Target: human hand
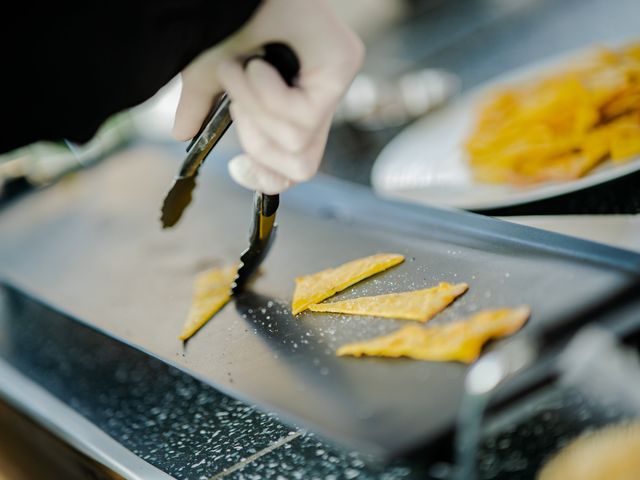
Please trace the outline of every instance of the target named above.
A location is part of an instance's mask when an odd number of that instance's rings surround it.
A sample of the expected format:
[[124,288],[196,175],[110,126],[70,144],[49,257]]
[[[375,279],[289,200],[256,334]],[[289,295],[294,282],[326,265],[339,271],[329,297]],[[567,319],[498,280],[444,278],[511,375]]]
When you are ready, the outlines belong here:
[[[365,50],[360,40],[335,16],[326,0],[265,0],[248,23],[225,41],[204,52],[182,71],[182,91],[176,115],[173,133],[179,140],[188,140],[196,134],[220,91],[225,90],[232,101],[231,112],[244,153],[233,158],[229,164],[230,175],[242,186],[269,194],[280,193],[296,183],[309,180],[317,171],[324,151],[333,115],[340,101],[362,64]],[[264,45],[273,42],[283,43],[291,47],[300,61],[301,69],[294,87],[289,87],[272,66],[261,60],[252,60],[244,67],[244,59]]]

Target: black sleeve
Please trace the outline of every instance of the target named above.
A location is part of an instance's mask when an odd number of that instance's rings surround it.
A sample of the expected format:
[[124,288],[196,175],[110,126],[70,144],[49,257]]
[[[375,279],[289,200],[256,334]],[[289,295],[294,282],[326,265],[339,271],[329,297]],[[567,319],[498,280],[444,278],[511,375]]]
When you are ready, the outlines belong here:
[[199,53],[227,37],[246,22],[261,0],[93,0],[81,2],[67,0],[48,2],[22,0],[17,7],[17,13],[9,18],[6,14],[0,33],[0,47],[3,51],[1,87],[3,118],[0,153],[40,140],[59,140],[64,138],[80,143],[89,140],[104,121],[113,114],[141,103],[149,98],[176,75]]

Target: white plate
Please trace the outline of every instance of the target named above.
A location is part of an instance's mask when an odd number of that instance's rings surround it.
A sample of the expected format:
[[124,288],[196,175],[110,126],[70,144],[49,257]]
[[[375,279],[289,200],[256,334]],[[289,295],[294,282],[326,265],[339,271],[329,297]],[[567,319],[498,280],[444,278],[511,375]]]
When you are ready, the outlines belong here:
[[[447,206],[471,210],[501,208],[553,197],[587,188],[640,170],[640,156],[621,164],[615,164],[607,161],[584,177],[576,180],[558,183],[547,183],[526,188],[478,183],[472,177],[462,145],[473,124],[477,102],[490,90],[505,84],[517,83],[552,71],[579,57],[583,53],[590,53],[595,46],[591,46],[586,49],[562,55],[541,63],[511,72],[469,92],[442,109],[432,113],[410,125],[398,135],[382,150],[373,167],[371,178],[373,188],[381,196],[398,198],[418,203]],[[632,40],[607,44],[612,47]]]

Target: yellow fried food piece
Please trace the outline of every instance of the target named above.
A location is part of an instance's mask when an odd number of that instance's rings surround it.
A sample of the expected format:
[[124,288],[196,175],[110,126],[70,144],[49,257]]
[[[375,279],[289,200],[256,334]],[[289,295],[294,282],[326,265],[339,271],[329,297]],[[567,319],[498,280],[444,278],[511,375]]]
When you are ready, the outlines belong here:
[[512,309],[507,308],[482,311],[462,321],[425,328],[413,324],[402,328],[388,335],[379,337],[366,341],[353,343],[342,346],[337,351],[338,356],[356,356],[407,357],[420,360],[435,361],[457,361],[469,364],[478,358],[485,343],[492,339],[511,335],[520,329],[529,318],[530,310],[526,305]]
[[237,271],[237,264],[222,268],[215,268],[201,273],[196,277],[192,304],[182,332],[179,338],[184,341],[188,340],[192,336],[214,316],[231,299],[231,286],[235,278]]
[[551,181],[561,182],[579,178],[601,162],[602,156],[598,157],[595,152],[589,155],[583,153],[577,154],[565,154],[555,157],[547,164],[523,163],[514,168],[514,171],[510,178],[512,183],[516,185],[526,185],[532,183]]
[[580,178],[608,159],[618,162],[640,155],[640,60],[638,54],[640,42],[616,50],[603,48],[560,68],[555,72],[530,81],[512,85],[490,93],[480,106],[475,125],[464,144],[475,180],[482,182],[524,185],[552,181],[560,182]]
[[295,278],[295,287],[292,304],[292,313],[295,315],[305,310],[310,306],[320,302],[362,280],[398,264],[404,260],[404,256],[399,254],[380,253],[375,255],[351,261],[340,266],[324,270],[314,274]]
[[468,288],[467,283],[462,283],[453,285],[442,281],[438,286],[414,291],[356,298],[337,302],[312,305],[309,310],[317,312],[326,312],[373,316],[411,320],[426,322],[443,310],[459,296],[463,294]]

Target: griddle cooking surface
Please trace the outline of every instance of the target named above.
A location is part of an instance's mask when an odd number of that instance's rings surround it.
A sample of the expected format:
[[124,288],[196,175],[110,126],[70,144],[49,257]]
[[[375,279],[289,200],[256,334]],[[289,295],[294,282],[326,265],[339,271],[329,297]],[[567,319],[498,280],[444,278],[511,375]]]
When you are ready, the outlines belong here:
[[407,261],[334,297],[338,299],[423,288],[444,281],[470,283],[469,291],[434,320],[433,324],[448,322],[484,308],[530,304],[533,314],[524,331],[546,322],[554,322],[599,303],[632,283],[640,269],[640,255],[466,213],[395,204],[375,199],[368,190],[324,178],[283,195],[277,240],[251,293],[228,305],[184,347],[177,338],[190,303],[194,273],[207,267],[234,262],[246,244],[252,195],[219,174],[212,159],[201,174],[194,200],[175,230],[161,231],[158,219],[159,204],[181,158],[158,150],[134,149],[64,182],[18,201],[0,214],[0,273],[28,291],[96,327],[185,370],[224,391],[349,446],[384,455],[409,449],[447,430],[455,416],[467,367],[453,363],[432,363],[407,360],[335,358],[334,350],[343,343],[388,333],[407,322],[364,317],[305,313],[293,319],[289,307],[294,278],[377,252],[403,253]]

